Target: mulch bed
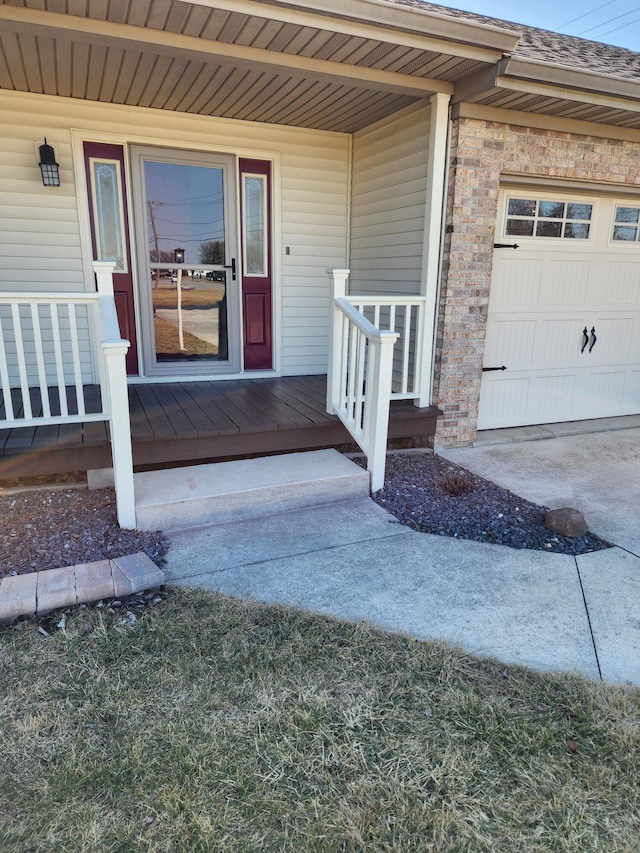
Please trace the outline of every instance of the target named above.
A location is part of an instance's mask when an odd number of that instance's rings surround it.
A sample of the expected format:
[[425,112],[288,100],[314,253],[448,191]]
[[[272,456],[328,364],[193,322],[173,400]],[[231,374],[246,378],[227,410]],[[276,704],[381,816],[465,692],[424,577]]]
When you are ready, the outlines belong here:
[[68,488],[27,491],[4,495],[0,500],[0,577],[11,574],[19,574],[112,558],[142,551],[160,566],[168,548],[168,539],[160,532],[140,532],[120,529],[117,523],[114,489],[102,489],[90,492],[85,488]]

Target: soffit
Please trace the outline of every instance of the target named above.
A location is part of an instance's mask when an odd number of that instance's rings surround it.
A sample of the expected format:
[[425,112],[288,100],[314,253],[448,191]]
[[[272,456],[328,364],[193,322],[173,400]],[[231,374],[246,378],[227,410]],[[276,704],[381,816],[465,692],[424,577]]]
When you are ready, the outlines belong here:
[[[421,42],[435,43],[430,39],[383,30],[373,39],[370,28],[340,30],[306,25],[303,20],[274,20],[277,10],[265,6],[263,15],[170,0],[0,0],[0,84],[2,88],[123,104],[351,133],[437,91],[451,91],[454,81],[488,65],[490,51],[476,46],[445,45],[443,50],[426,49]],[[256,2],[244,4],[253,10],[261,6]]]

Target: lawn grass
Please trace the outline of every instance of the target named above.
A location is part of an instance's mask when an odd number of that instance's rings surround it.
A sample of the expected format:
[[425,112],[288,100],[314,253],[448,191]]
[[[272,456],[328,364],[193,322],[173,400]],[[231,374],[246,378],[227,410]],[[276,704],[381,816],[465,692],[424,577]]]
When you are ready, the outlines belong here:
[[63,629],[44,637],[34,622],[0,629],[0,741],[0,849],[3,853],[185,851],[473,851],[638,851],[640,847],[640,691],[588,682],[577,677],[546,675],[474,658],[444,644],[426,643],[289,609],[241,602],[200,591],[172,591],[165,600],[141,614],[132,628],[122,624],[122,613],[98,609],[76,610]]

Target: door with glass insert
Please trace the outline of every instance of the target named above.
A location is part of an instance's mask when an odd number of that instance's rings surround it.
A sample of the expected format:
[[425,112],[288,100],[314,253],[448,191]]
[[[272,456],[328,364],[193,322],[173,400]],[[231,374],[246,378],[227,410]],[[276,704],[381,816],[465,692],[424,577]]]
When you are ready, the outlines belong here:
[[240,367],[239,295],[234,199],[234,161],[232,157],[170,152],[154,149],[133,149],[132,156],[136,201],[136,217],[145,372],[149,375],[211,374],[237,371]]

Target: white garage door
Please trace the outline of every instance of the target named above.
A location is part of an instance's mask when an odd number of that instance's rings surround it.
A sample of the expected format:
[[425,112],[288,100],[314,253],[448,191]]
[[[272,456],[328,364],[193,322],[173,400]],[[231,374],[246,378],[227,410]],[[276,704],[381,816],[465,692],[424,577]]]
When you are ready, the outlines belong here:
[[[517,189],[502,192],[497,227],[478,425],[481,429],[606,417],[640,412],[640,198],[630,199],[554,193]],[[516,243],[517,249],[502,247]]]

